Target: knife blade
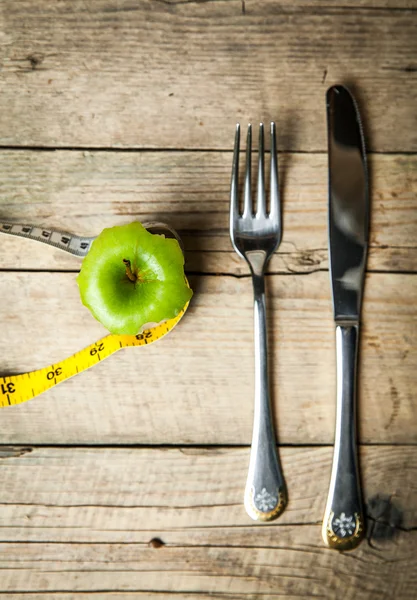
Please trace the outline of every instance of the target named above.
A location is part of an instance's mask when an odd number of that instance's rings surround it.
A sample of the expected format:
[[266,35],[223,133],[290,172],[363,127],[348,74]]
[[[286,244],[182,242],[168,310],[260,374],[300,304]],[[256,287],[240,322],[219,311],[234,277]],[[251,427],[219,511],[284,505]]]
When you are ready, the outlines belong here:
[[329,264],[336,335],[337,391],[335,439],[331,477],[322,530],[323,539],[328,546],[341,550],[353,549],[362,541],[365,529],[356,441],[356,390],[359,332],[359,327],[369,235],[369,195],[368,174],[364,138],[359,111],[354,97],[346,87],[337,85],[329,88],[326,95],[328,138],[329,201]]

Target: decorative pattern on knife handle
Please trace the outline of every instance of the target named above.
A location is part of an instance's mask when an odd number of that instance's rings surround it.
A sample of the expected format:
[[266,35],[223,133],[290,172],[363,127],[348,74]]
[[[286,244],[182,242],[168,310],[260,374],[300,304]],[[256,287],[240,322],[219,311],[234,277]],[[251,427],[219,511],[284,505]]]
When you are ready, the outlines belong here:
[[359,544],[363,537],[364,533],[364,523],[359,513],[355,513],[352,515],[347,515],[343,512],[339,515],[335,515],[334,512],[331,512],[326,525],[326,541],[329,546],[335,549],[344,550],[349,550],[354,548]]

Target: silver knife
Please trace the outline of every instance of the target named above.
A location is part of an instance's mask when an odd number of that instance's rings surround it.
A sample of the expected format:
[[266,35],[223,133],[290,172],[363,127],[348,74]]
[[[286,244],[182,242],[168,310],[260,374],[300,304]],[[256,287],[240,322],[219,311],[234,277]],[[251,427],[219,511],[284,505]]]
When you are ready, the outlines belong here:
[[342,85],[330,87],[326,94],[327,108],[329,178],[329,244],[330,274],[333,298],[334,317],[336,328],[337,398],[335,442],[330,486],[321,535],[327,545],[338,550],[354,549],[362,540],[365,530],[356,441],[356,391],[359,327],[369,230],[369,198],[367,165],[363,133],[358,108],[352,94]]

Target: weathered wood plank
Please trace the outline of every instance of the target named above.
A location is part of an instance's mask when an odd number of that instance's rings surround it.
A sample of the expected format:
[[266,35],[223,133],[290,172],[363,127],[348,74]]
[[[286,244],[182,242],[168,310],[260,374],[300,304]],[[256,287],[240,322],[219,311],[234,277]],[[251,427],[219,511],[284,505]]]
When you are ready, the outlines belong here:
[[[341,7],[339,0],[278,0],[265,0],[264,5],[265,10],[269,10],[281,11],[290,8],[295,11],[296,10],[306,12],[316,9],[338,9],[345,13],[347,8],[359,10],[364,9],[395,9],[399,10],[404,9],[417,10],[417,0],[345,0]],[[253,10],[254,6],[259,10],[262,7],[252,0],[245,0],[245,6],[240,8],[245,12]],[[179,4],[193,4],[195,0],[165,0],[166,5],[176,6]],[[239,0],[229,0],[235,2],[236,6],[239,4]],[[210,2],[217,2],[220,0],[207,0]]]
[[[100,600],[103,598],[106,600],[129,600],[133,599],[170,600],[178,600],[179,596],[178,593],[148,591],[144,592],[137,591],[133,592],[110,592],[106,591],[94,592],[71,592],[67,593],[43,591],[41,594],[28,592],[20,592],[18,596],[14,593],[6,593],[2,595],[2,600],[16,600],[19,598],[26,600],[43,600],[46,598],[56,600]],[[222,598],[225,600],[247,600],[247,595],[231,594],[218,594],[195,592],[197,593],[181,593],[180,600],[210,600]],[[262,600],[278,600],[280,596],[275,594],[262,595]],[[305,596],[303,597],[291,596],[291,600],[305,600]]]
[[[9,593],[2,594],[2,600],[44,600],[45,598],[55,600],[100,600],[104,597],[104,600],[177,600],[180,598],[182,600],[248,600],[248,594],[231,593],[227,592],[223,593],[201,592],[192,593],[164,592],[155,592],[150,590],[145,592],[138,591],[130,592],[110,592],[106,591],[94,592],[69,592],[67,593],[44,591],[40,594],[31,592]],[[289,595],[282,591],[276,593],[272,592],[267,594],[262,594],[261,600],[279,600],[288,599]],[[301,595],[290,594],[291,600],[305,600],[305,594]],[[334,600],[338,600],[338,596],[334,596]],[[338,590],[333,590],[336,595]]]
[[[101,591],[96,593],[92,592],[71,592],[67,593],[43,591],[39,594],[35,592],[21,592],[17,595],[15,592],[2,594],[2,600],[17,600],[18,598],[28,600],[43,600],[50,597],[54,600],[101,600],[102,597],[106,600],[130,600],[133,598],[159,600],[178,600],[179,597],[177,593],[157,592],[150,591],[144,592],[134,591],[136,592],[115,592]],[[240,600],[244,598],[247,600],[247,596],[224,594],[226,595],[215,595],[196,592],[195,594],[191,593],[185,593],[180,595],[182,600],[211,600],[214,598],[223,598],[226,600]],[[262,600],[276,600],[280,597],[275,594],[271,595],[263,595]],[[291,600],[300,600],[295,595]]]
[[[118,353],[89,371],[65,382],[36,399],[19,406],[2,410],[2,441],[6,443],[147,443],[249,444],[251,437],[253,402],[253,316],[251,283],[249,278],[207,276],[190,278],[195,294],[186,317],[171,334],[156,344],[139,350],[128,349]],[[280,443],[332,443],[334,434],[335,374],[334,333],[327,272],[319,272],[304,276],[269,276],[267,282],[270,312],[269,324],[272,358],[272,385],[276,420]],[[368,276],[366,282],[361,353],[360,402],[360,433],[363,442],[416,442],[416,409],[413,392],[416,388],[414,341],[416,337],[415,295],[417,280],[414,275],[374,274]],[[42,273],[4,272],[0,274],[1,369],[3,374],[23,372],[55,363],[103,336],[104,330],[80,304],[74,273]]]
[[[57,592],[44,591],[39,594],[35,592],[6,593],[2,594],[2,600],[43,600],[46,598],[54,600],[100,600],[103,598],[106,600],[144,600],[177,600],[181,597],[181,600],[217,600],[221,598],[225,600],[247,600],[248,596],[240,594],[195,592],[197,593],[183,593],[179,596],[178,592],[155,592],[150,590],[145,592],[136,591],[132,592],[110,592],[106,591],[94,592],[82,592],[78,591],[65,593]],[[262,600],[278,600],[284,596],[279,592],[276,594],[262,594]],[[291,595],[291,600],[305,600],[305,596],[299,596]]]
[[[417,28],[414,10],[387,10],[388,2],[350,2],[350,7],[339,8],[334,0],[322,3],[285,1],[157,2],[146,0],[132,4],[129,0],[97,0],[94,5],[68,0],[59,3],[6,0],[2,2],[0,17],[1,47],[0,144],[13,146],[86,147],[230,148],[234,121],[278,120],[281,131],[281,146],[287,150],[325,150],[325,89],[333,83],[347,82],[358,90],[369,133],[369,148],[380,151],[415,151],[417,147],[414,102],[416,88],[415,67]],[[403,1],[394,7],[415,7],[415,3]]]
[[[103,598],[106,600],[129,600],[133,599],[146,600],[177,600],[181,597],[181,600],[248,600],[247,594],[201,592],[191,593],[184,592],[180,595],[176,592],[155,592],[150,590],[145,592],[136,591],[132,592],[110,592],[106,591],[94,592],[78,592],[80,591],[65,593],[44,591],[40,594],[31,592],[9,593],[2,594],[2,600],[43,600],[46,598],[56,600],[100,600]],[[262,594],[262,600],[278,600],[288,598],[288,594],[282,592],[272,593],[266,594]],[[306,596],[303,594],[302,596],[291,594],[290,596],[291,600],[305,600]],[[338,600],[336,596],[334,600]]]
[[[1,540],[20,542],[76,542],[121,543],[127,541],[147,546],[153,538],[159,538],[166,546],[240,546],[269,547],[292,541],[285,531],[299,530],[298,539],[302,540],[301,526],[311,526],[311,541],[316,547],[321,545],[320,529],[329,481],[332,455],[332,447],[281,447],[281,457],[289,492],[290,501],[287,509],[277,521],[260,527],[251,521],[245,512],[242,502],[249,458],[249,448],[82,448],[14,447],[0,446],[0,463],[3,483],[0,504]],[[367,531],[376,546],[417,526],[417,477],[417,448],[413,446],[361,446],[360,455],[367,514],[378,523]]]
[[[231,152],[55,152],[1,151],[2,176],[0,183],[0,220],[33,223],[65,230],[82,235],[96,235],[102,228],[137,220],[164,220],[181,231],[186,249],[187,267],[192,272],[246,274],[247,266],[232,250],[228,234],[228,219]],[[279,158],[284,232],[282,243],[270,264],[270,272],[304,273],[327,268],[327,156],[323,154],[281,154]],[[415,209],[417,190],[417,155],[370,155],[372,185],[371,246],[367,269],[382,271],[417,271],[417,213]],[[79,260],[57,250],[23,240],[2,236],[0,240],[0,269],[79,269]]]
[[[184,592],[180,595],[176,592],[155,592],[150,590],[145,592],[138,591],[130,592],[110,592],[106,591],[94,592],[70,592],[66,593],[45,591],[39,594],[35,592],[6,593],[2,594],[2,600],[44,600],[45,598],[55,600],[100,600],[104,597],[104,600],[165,600],[204,600],[248,600],[247,594],[199,592],[191,593]],[[262,594],[262,600],[279,600],[283,598],[288,598],[288,594],[284,594],[280,592],[275,593]],[[291,594],[291,600],[305,600],[305,595],[300,596]]]
[[31,452],[20,448],[2,448],[2,498],[0,503],[1,567],[0,591],[139,590],[230,593],[245,596],[256,593],[274,596],[278,589],[285,595],[332,598],[343,588],[345,598],[412,598],[416,576],[416,447],[361,447],[364,490],[368,513],[377,521],[368,531],[369,543],[364,542],[355,553],[342,555],[324,547],[319,533],[330,469],[332,448],[283,448],[282,458],[290,493],[290,505],[279,521],[263,526],[256,525],[244,514],[242,494],[249,454],[248,449],[117,449],[33,448]]
[[353,556],[306,547],[296,548],[283,547],[254,549],[228,548],[165,548],[157,551],[131,544],[4,544],[0,544],[0,552],[5,553],[1,585],[5,591],[15,590],[92,590],[157,590],[181,592],[199,591],[217,593],[239,593],[250,598],[261,597],[278,589],[283,589],[281,598],[303,596],[308,598],[333,599],[340,598],[341,591],[345,600],[354,600],[359,595],[369,600],[384,598],[400,598],[404,600],[414,600],[417,581],[415,545],[417,534],[411,531],[407,539],[399,540],[382,556],[375,552],[362,550]]

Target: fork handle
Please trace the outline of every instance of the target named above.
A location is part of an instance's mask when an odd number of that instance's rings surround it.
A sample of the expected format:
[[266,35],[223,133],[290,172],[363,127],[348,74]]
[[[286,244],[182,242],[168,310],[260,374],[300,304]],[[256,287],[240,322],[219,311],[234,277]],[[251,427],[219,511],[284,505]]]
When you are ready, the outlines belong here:
[[254,293],[254,329],[255,351],[255,401],[253,435],[251,448],[249,469],[245,492],[244,504],[247,512],[252,519],[262,521],[269,521],[278,517],[286,506],[287,498],[285,483],[281,470],[272,420],[269,392],[267,340],[266,313],[264,278],[263,274],[256,274],[252,269],[252,274]]
[[340,550],[347,550],[355,548],[361,541],[364,535],[364,520],[357,455],[356,438],[356,382],[359,328],[358,324],[337,324],[336,330],[337,384],[337,397],[336,428],[333,461],[330,486],[322,529],[323,540],[330,547]]

